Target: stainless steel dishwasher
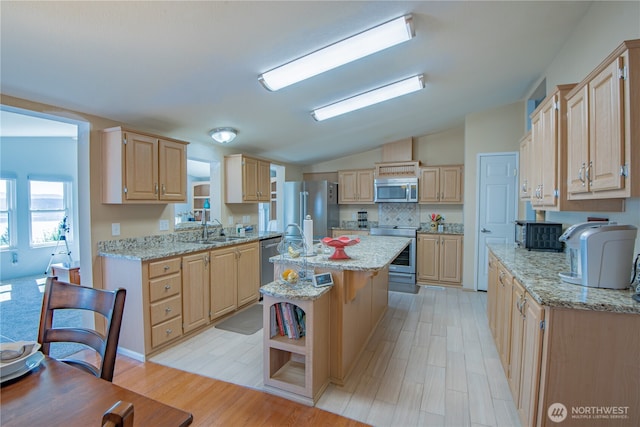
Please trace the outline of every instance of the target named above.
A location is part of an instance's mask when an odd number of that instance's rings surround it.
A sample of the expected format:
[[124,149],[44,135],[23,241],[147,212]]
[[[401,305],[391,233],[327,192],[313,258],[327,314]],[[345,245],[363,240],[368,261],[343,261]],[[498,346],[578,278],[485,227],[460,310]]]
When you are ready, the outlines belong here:
[[261,266],[260,270],[261,286],[274,281],[274,263],[269,262],[269,258],[273,256],[279,255],[277,247],[281,240],[281,236],[266,238],[260,241],[260,252]]

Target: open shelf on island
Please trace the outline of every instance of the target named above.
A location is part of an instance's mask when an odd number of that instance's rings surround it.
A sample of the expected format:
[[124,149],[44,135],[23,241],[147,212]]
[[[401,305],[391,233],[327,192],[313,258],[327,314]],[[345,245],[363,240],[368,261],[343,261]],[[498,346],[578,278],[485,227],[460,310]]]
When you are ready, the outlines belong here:
[[[270,308],[263,311],[264,333],[264,382],[266,391],[313,406],[329,383],[329,329],[330,295],[326,292],[316,299],[309,300],[288,299],[264,294],[263,306]],[[292,312],[298,320],[300,327],[293,326],[294,334],[290,330],[281,335],[282,331],[274,315],[283,318],[282,311],[276,315],[278,307],[288,311],[290,325]],[[289,337],[297,334],[298,338]]]

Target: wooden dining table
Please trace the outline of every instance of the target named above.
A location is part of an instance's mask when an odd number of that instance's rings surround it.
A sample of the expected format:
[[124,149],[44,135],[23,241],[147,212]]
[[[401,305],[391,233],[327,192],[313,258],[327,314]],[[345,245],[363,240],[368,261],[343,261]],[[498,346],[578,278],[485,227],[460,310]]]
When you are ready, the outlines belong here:
[[22,377],[3,383],[0,389],[0,425],[5,426],[102,426],[102,415],[118,401],[130,402],[134,406],[134,426],[189,426],[193,419],[192,414],[141,395],[91,375],[47,356],[40,366]]

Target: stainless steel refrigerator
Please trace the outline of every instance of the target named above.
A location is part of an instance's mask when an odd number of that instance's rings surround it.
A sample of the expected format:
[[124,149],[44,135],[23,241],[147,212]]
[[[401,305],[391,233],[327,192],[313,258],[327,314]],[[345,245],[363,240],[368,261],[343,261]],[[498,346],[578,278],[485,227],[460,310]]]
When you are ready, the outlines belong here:
[[299,181],[297,182],[285,182],[284,187],[284,224],[285,228],[290,224],[298,224],[302,229],[305,216],[310,215],[313,222],[313,237],[314,241],[318,240],[331,235],[331,227],[339,227],[338,184],[326,181]]

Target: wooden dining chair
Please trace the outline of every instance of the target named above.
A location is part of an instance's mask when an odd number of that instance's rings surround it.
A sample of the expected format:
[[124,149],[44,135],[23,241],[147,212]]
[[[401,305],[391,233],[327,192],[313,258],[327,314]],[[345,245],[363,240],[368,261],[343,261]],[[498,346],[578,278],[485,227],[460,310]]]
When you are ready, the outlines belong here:
[[[84,360],[66,358],[61,361],[85,370],[102,379],[112,382],[126,293],[126,289],[120,288],[113,291],[96,289],[72,284],[60,281],[55,277],[47,277],[41,313],[38,341],[44,354],[49,355],[51,343],[62,342],[83,344],[95,350],[100,360],[94,364]],[[54,311],[72,309],[88,310],[102,315],[105,319],[105,330],[104,334],[96,330],[83,327],[53,327]]]
[[119,401],[103,414],[102,423],[102,427],[133,427],[134,417],[134,407],[132,403],[128,402]]

